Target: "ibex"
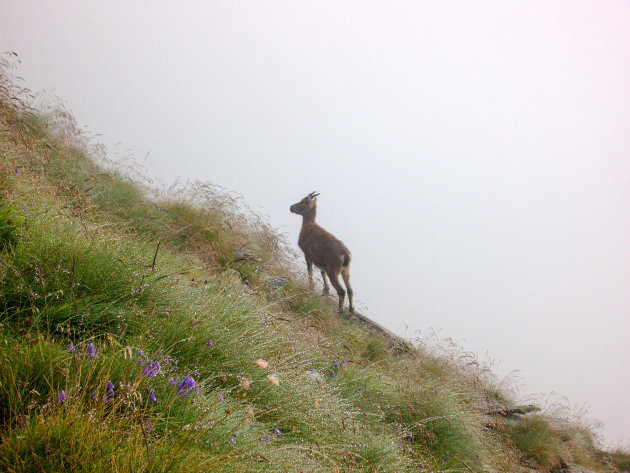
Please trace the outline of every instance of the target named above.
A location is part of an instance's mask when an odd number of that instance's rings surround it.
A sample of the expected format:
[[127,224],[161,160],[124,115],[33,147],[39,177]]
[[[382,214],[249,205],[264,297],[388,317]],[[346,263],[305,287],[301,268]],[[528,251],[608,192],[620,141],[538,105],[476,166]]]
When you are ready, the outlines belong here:
[[312,192],[299,202],[290,206],[290,211],[303,216],[303,221],[298,241],[298,245],[304,253],[306,261],[310,285],[311,289],[313,285],[312,268],[313,264],[320,269],[324,285],[323,295],[329,294],[329,288],[326,276],[328,276],[339,297],[339,311],[343,311],[345,292],[339,281],[340,273],[343,278],[348,294],[350,312],[354,312],[353,301],[353,293],[349,280],[349,274],[351,254],[344,243],[315,223],[317,200],[318,193]]

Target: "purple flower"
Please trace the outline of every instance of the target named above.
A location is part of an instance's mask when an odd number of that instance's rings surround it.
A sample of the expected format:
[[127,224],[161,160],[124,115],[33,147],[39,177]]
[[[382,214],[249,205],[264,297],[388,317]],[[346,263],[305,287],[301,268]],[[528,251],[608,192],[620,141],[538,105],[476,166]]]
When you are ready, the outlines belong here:
[[76,350],[73,344],[70,342],[68,347],[68,351],[72,353],[76,351]]
[[220,393],[218,397],[219,401],[220,402],[224,402],[224,396],[221,394]]
[[443,460],[441,460],[441,465],[444,465],[445,463],[445,461]]
[[169,381],[169,384],[173,384],[172,385],[176,384],[176,382],[174,378],[172,376]]
[[147,422],[145,428],[146,432],[150,433],[152,429],[152,425],[151,422]]
[[152,390],[149,395],[149,401],[152,402],[156,402],[157,400],[156,395],[155,397],[155,392]]
[[145,355],[144,351],[143,350],[139,350],[139,355],[140,357],[144,357]]
[[341,366],[343,366],[347,364],[347,360],[343,360],[341,364]]
[[96,357],[96,351],[94,347],[93,343],[89,343],[87,347],[87,352],[90,358],[92,358]]
[[340,367],[339,366],[338,362],[335,360],[333,362],[333,366],[336,368]]
[[177,387],[177,392],[180,396],[187,397],[192,389],[198,394],[199,390],[195,381],[191,376],[187,376]]
[[274,428],[273,433],[276,435],[281,435],[281,431],[277,428]]
[[236,439],[233,437],[231,437],[229,441],[231,445],[235,445],[236,443]]
[[209,348],[213,346],[213,343],[210,339],[207,343],[207,347],[209,347]]
[[115,393],[114,392],[114,384],[110,381],[109,381],[106,387],[106,403],[109,398],[114,397]]
[[201,374],[197,371],[193,371],[193,375],[199,377],[200,375]]
[[423,471],[425,468],[424,464],[421,464],[420,467]]
[[150,365],[148,360],[145,366],[142,371],[142,375],[149,377],[156,377],[158,372],[161,370],[161,367],[157,361],[156,361],[151,364]]
[[334,371],[330,371],[330,376],[333,377],[335,376],[335,372]]
[[64,390],[61,390],[57,397],[57,402],[58,404],[62,404],[66,399],[66,394]]
[[18,174],[20,173],[20,169],[16,167],[15,169],[15,173]]

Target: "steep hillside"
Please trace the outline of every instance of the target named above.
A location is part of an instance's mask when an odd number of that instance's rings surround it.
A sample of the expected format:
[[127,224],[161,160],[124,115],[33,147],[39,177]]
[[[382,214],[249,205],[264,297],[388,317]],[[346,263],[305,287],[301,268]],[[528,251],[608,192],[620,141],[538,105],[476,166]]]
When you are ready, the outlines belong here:
[[[391,341],[354,324],[334,311],[334,303],[307,290],[289,248],[269,224],[252,213],[232,195],[213,185],[198,183],[161,192],[151,189],[138,174],[107,162],[99,149],[82,138],[68,111],[41,114],[29,108],[28,91],[19,88],[10,74],[10,62],[3,59],[0,71],[0,456],[0,470],[13,472],[92,471],[188,471],[338,471],[553,471],[573,465],[595,471],[616,471],[611,457],[598,449],[592,433],[585,427],[551,418],[548,414],[516,409],[485,368],[455,352],[439,354],[419,343],[414,351],[391,346]],[[617,464],[628,460],[621,451]]]

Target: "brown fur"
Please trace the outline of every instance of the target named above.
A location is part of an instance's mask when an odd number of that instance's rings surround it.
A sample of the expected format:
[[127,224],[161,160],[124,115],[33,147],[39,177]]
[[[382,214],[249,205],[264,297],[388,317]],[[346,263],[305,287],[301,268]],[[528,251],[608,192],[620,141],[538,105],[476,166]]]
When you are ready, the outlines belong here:
[[290,207],[290,211],[303,216],[302,228],[299,236],[298,245],[304,253],[311,287],[313,286],[312,269],[313,264],[320,269],[324,284],[324,294],[328,294],[329,290],[327,275],[339,297],[339,310],[342,311],[346,290],[345,292],[339,281],[339,274],[343,279],[347,290],[349,302],[349,310],[353,313],[353,292],[349,282],[350,274],[349,274],[351,254],[347,247],[333,235],[315,223],[317,200],[314,192]]

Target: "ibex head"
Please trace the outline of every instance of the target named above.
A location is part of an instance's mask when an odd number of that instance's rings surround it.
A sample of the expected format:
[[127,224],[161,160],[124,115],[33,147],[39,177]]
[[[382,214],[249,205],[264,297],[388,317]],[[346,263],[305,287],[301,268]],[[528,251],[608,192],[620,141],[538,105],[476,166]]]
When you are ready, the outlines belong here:
[[319,194],[314,191],[305,197],[299,202],[290,206],[290,211],[300,215],[304,215],[308,213],[313,210],[316,206],[316,198]]

